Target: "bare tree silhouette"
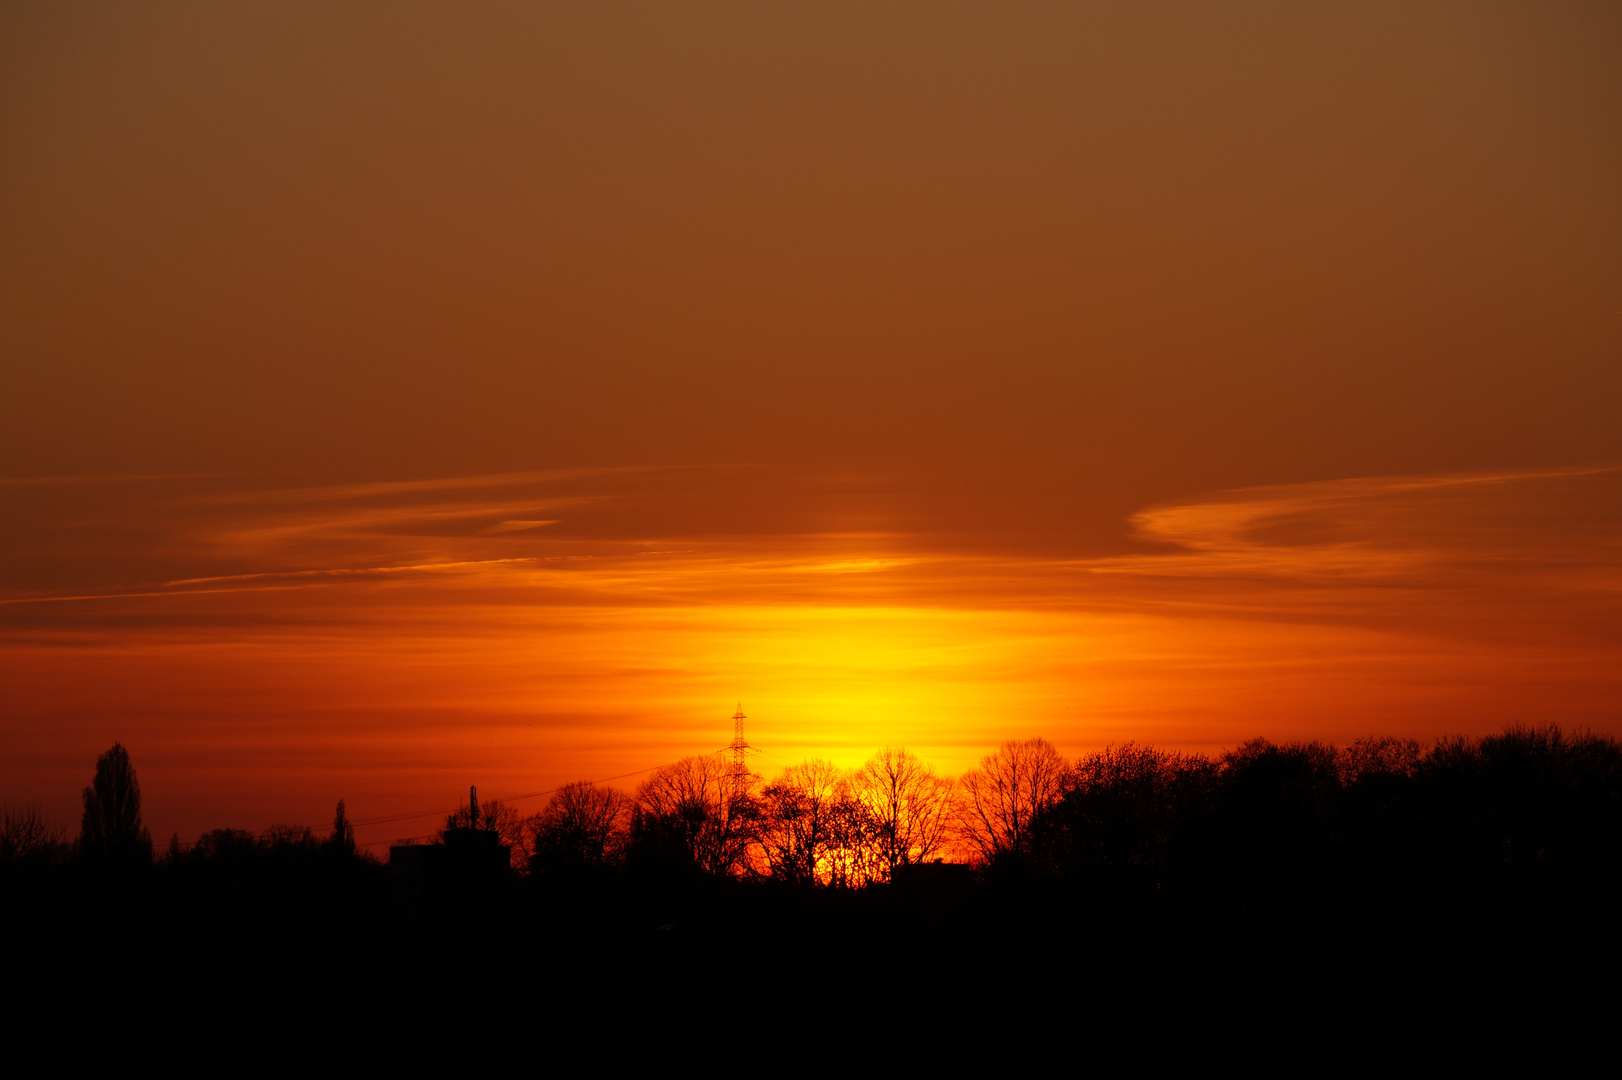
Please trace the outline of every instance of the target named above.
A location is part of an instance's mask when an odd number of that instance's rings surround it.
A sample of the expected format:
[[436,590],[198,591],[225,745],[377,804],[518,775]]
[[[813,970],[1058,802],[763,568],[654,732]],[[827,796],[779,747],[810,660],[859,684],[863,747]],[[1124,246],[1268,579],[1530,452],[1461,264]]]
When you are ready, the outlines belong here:
[[532,847],[531,868],[540,873],[564,873],[602,870],[615,864],[622,856],[631,818],[632,800],[617,790],[585,781],[577,781],[565,785],[554,793],[543,811],[530,820]]
[[929,765],[903,748],[884,748],[851,775],[851,790],[872,823],[872,846],[882,879],[890,879],[897,867],[927,861],[943,852],[951,840],[955,786],[952,780],[936,776]]
[[688,757],[659,769],[638,787],[636,799],[645,816],[654,819],[660,830],[677,838],[694,864],[707,873],[720,876],[733,874],[743,866],[754,836],[757,808],[752,789],[759,779],[753,773],[736,774],[730,762],[718,755]]
[[978,768],[965,773],[958,783],[963,796],[958,818],[963,837],[975,846],[987,863],[1019,858],[1029,853],[1038,816],[1062,795],[1070,767],[1054,746],[1043,738],[1005,741],[997,751],[983,758]]
[[149,833],[142,824],[140,808],[141,798],[139,784],[128,754],[121,744],[116,744],[99,757],[92,784],[83,790],[84,808],[79,850],[86,859],[102,864],[135,865],[151,863],[152,841]]
[[7,805],[0,808],[0,864],[37,864],[55,861],[66,850],[66,832],[63,827],[51,823],[37,807],[14,807]]
[[1358,739],[1349,746],[1336,752],[1336,769],[1342,784],[1352,784],[1366,779],[1391,777],[1408,779],[1413,776],[1425,752],[1417,740],[1388,737],[1371,736]]
[[846,820],[852,807],[848,781],[840,770],[827,760],[812,760],[786,769],[782,775],[761,789],[759,839],[772,875],[788,882],[805,884],[850,878],[844,867],[834,867],[836,848],[842,853],[846,845]]
[[311,827],[299,825],[272,825],[260,834],[259,843],[266,851],[283,857],[315,852],[319,846]]

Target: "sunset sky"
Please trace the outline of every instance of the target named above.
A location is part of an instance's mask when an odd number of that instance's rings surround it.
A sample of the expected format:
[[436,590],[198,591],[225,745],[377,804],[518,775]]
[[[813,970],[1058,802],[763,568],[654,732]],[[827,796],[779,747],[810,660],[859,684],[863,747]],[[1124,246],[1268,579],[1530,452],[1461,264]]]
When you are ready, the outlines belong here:
[[1596,3],[300,4],[7,4],[0,17],[0,802],[38,805],[73,831],[96,755],[118,739],[131,751],[154,835],[326,821],[342,796],[366,843],[426,833],[472,782],[486,798],[617,776],[725,745],[740,700],[763,773],[818,755],[848,766],[897,744],[957,773],[1004,739],[1044,735],[1070,756],[1128,739],[1212,753],[1254,736],[1343,742],[1371,732],[1430,738],[1547,721],[1622,735],[1622,7]]

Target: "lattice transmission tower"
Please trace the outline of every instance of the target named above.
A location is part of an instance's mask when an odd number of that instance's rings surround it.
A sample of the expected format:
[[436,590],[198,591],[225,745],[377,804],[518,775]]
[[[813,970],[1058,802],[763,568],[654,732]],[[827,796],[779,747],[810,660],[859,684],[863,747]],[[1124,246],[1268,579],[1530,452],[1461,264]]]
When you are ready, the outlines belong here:
[[731,753],[732,759],[730,774],[734,783],[741,785],[745,783],[750,774],[746,761],[747,755],[758,752],[744,739],[743,722],[747,718],[739,702],[734,717],[734,738],[726,749]]

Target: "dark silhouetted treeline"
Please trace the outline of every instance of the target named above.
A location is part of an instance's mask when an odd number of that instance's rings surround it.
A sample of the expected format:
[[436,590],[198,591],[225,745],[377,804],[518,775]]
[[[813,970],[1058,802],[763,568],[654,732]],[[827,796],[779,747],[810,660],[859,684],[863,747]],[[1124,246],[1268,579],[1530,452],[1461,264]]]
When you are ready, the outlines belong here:
[[1129,744],[1068,760],[1041,739],[1007,742],[963,777],[943,778],[907,751],[885,750],[857,771],[809,761],[767,782],[720,757],[686,759],[654,772],[633,796],[586,782],[567,785],[529,819],[493,802],[450,817],[440,837],[488,828],[515,860],[508,879],[403,879],[357,846],[341,802],[330,828],[214,829],[190,845],[153,845],[140,818],[140,790],[129,755],[117,746],[96,763],[77,840],[30,809],[8,807],[0,821],[0,902],[8,933],[8,971],[42,1010],[53,1000],[142,1040],[168,1028],[189,1033],[178,1046],[271,1048],[303,1061],[390,1054],[419,1067],[443,1052],[455,1063],[539,1060],[541,1049],[666,1068],[671,1050],[714,1035],[791,1071],[915,1069],[920,1062],[1145,1069],[1222,1061],[1256,1070],[1453,1072],[1469,1061],[1530,1069],[1572,1064],[1597,1041],[1617,1003],[1612,974],[1622,955],[1622,750],[1612,738],[1543,727],[1433,744],[1370,738],[1346,747],[1252,741],[1213,759]]
[[[548,905],[590,895],[594,918],[610,911],[664,925],[721,895],[751,889],[794,907],[1024,904],[1164,929],[1359,927],[1377,929],[1410,920],[1602,919],[1622,902],[1622,748],[1609,736],[1520,726],[1482,739],[1452,738],[1425,748],[1411,740],[1372,737],[1346,747],[1254,740],[1212,759],[1126,743],[1068,761],[1044,740],[1009,741],[960,778],[945,778],[904,750],[884,750],[860,769],[844,771],[820,760],[793,767],[768,783],[719,756],[687,758],[655,771],[632,797],[586,781],[563,786],[541,812],[526,819],[493,800],[471,824],[466,808],[446,820],[447,830],[491,830],[514,856],[510,896]],[[463,883],[453,879],[390,894],[385,867],[357,847],[341,801],[329,832],[281,825],[261,832],[216,828],[183,849],[176,838],[157,852],[141,820],[139,783],[127,751],[115,745],[96,764],[77,841],[29,808],[6,807],[0,820],[0,879],[12,896],[31,889],[139,887],[285,903],[346,888],[372,888],[410,907],[456,896]]]
[[1064,896],[1120,917],[1160,924],[1297,928],[1329,920],[1338,927],[1384,928],[1415,919],[1492,924],[1503,919],[1600,920],[1622,900],[1622,750],[1612,738],[1543,728],[1516,728],[1480,740],[1448,739],[1426,749],[1405,739],[1365,739],[1341,750],[1318,743],[1277,744],[1257,739],[1212,760],[1128,745],[1089,755],[1076,763],[1061,795],[1036,816],[1028,845],[993,860],[990,869],[1060,885]]
[[[1518,726],[1484,739],[1447,738],[1427,748],[1410,739],[1368,738],[1347,747],[1254,740],[1215,758],[1126,744],[1067,761],[1045,740],[1009,741],[960,778],[942,778],[906,751],[886,750],[860,769],[843,772],[820,760],[792,767],[767,784],[718,757],[690,758],[663,768],[641,785],[634,800],[587,783],[569,785],[532,824],[531,887],[542,892],[585,880],[629,894],[687,895],[727,882],[790,890],[861,892],[907,878],[909,892],[961,898],[965,879],[984,902],[1043,905],[1153,928],[1216,932],[1225,928],[1384,927],[1410,920],[1596,919],[1622,902],[1622,748],[1609,736]],[[945,859],[933,876],[918,871]]]

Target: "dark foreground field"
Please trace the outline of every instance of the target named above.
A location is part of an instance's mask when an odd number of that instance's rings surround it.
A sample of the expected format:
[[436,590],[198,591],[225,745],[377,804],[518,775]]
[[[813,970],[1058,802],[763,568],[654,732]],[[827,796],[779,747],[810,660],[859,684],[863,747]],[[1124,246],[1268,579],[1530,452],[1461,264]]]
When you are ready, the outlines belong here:
[[263,1065],[448,1067],[615,1072],[643,1066],[664,1070],[885,1072],[926,1067],[1048,1065],[1075,1071],[1230,1066],[1312,1072],[1437,1072],[1484,1064],[1517,1069],[1575,1069],[1593,1054],[1611,1060],[1621,937],[1606,922],[1496,904],[1280,926],[1247,922],[1232,912],[1212,924],[1109,909],[1038,883],[993,883],[907,895],[890,888],[844,894],[782,889],[767,883],[698,882],[654,895],[606,887],[549,893],[529,881],[463,895],[401,892],[380,867],[357,866],[333,878],[273,886],[250,877],[111,883],[61,877],[8,891],[8,1041],[70,1068],[107,1060],[256,1070]]

